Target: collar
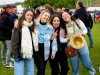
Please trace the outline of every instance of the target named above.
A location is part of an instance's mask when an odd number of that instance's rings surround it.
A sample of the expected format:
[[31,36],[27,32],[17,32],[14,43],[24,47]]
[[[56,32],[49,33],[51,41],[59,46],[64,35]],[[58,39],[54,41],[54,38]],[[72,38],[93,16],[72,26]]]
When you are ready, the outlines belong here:
[[[41,23],[37,20],[34,20],[36,24],[36,26],[40,26]],[[51,28],[52,25],[48,23],[45,24],[47,28]]]
[[71,24],[67,24],[66,22],[67,27],[72,27],[74,25],[74,21],[71,21]]

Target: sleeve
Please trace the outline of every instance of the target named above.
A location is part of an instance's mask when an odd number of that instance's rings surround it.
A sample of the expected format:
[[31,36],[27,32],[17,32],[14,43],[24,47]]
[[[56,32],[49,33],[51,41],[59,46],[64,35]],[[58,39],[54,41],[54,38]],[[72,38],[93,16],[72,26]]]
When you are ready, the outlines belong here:
[[57,50],[58,50],[57,47],[57,39],[55,38],[52,42],[52,54],[56,54]]
[[63,29],[60,29],[60,42],[62,43],[66,43],[67,42],[67,38],[64,38],[61,34],[61,30]]
[[19,55],[19,48],[20,50],[19,45],[20,38],[19,33],[20,33],[18,29],[16,28],[14,28],[12,33],[11,42],[12,54],[13,57],[18,57]]
[[[49,42],[51,42],[52,54],[56,54],[56,53],[58,49],[57,42],[57,38],[53,38],[55,39]],[[53,28],[52,33],[54,32],[54,29],[51,25],[52,30]]]
[[80,20],[79,19],[80,25],[80,26],[84,35],[87,34],[87,29],[83,22]]

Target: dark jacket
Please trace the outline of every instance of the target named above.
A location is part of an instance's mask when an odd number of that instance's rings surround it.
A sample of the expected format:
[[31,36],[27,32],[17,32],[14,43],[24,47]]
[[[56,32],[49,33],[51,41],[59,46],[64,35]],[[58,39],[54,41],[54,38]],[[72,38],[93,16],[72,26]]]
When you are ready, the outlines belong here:
[[84,8],[79,8],[81,9],[77,9],[74,14],[73,16],[76,18],[78,18],[82,21],[84,22],[85,18],[86,12]]
[[10,14],[9,16],[8,12],[4,11],[3,13],[2,11],[2,17],[0,21],[0,40],[11,40],[12,29],[13,29],[12,23],[10,19]]
[[[20,29],[16,28],[13,28],[12,36],[11,38],[11,42],[12,54],[13,59],[14,58],[18,57],[17,58],[23,59],[22,55],[23,57],[23,53],[21,51],[21,38],[22,34]],[[33,42],[32,41],[33,49],[33,57],[37,54],[35,53],[39,51],[35,51]],[[28,29],[31,31],[31,28]],[[31,36],[32,38],[32,35]]]
[[18,17],[16,14],[11,14],[10,16],[11,22],[15,23],[14,22],[15,20],[19,18]]
[[21,33],[19,29],[18,28],[14,28],[12,34],[12,35],[11,39],[12,37],[11,41],[12,53],[12,57],[20,57],[21,58],[20,52],[21,54],[20,49],[21,51]]
[[85,25],[87,28],[89,25],[89,21],[87,19],[87,15],[86,11],[84,7],[81,8],[75,11],[74,15],[72,15],[76,18],[79,18]]

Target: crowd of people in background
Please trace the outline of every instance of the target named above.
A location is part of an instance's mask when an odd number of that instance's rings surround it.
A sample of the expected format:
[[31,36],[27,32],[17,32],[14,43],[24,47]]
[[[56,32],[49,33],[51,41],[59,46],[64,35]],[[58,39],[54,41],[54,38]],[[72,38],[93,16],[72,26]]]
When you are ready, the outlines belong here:
[[[39,4],[35,4],[32,9],[27,9],[23,10],[22,15],[18,18],[16,6],[6,5],[8,6],[3,7],[1,12],[0,15],[0,40],[2,43],[1,54],[2,64],[8,68],[14,67],[14,75],[24,75],[24,72],[26,72],[26,75],[35,75],[34,73],[34,64],[36,65],[37,69],[37,73],[36,75],[45,75],[46,64],[48,60],[49,61],[51,70],[51,75],[68,75],[68,71],[71,70],[68,65],[68,58],[70,59],[70,61],[72,69],[72,75],[79,75],[79,59],[81,60],[82,64],[86,69],[90,75],[94,75],[97,73],[92,65],[92,63],[89,55],[89,51],[86,41],[85,44],[81,49],[76,49],[78,55],[71,57],[67,57],[64,51],[66,47],[70,46],[69,40],[75,35],[73,31],[73,26],[76,28],[77,34],[84,36],[84,39],[86,34],[88,35],[90,44],[90,48],[93,48],[94,45],[91,30],[93,27],[93,20],[91,15],[86,9],[81,1],[78,1],[76,4],[76,9],[74,13],[71,12],[70,9],[64,7],[60,8],[59,7],[54,10],[49,4],[46,4],[42,6],[42,10],[40,10],[40,6]],[[95,11],[94,16],[94,20],[95,22],[99,22],[100,18],[100,13],[99,11]],[[14,64],[13,64],[10,59],[13,58],[14,60]],[[61,67],[59,69],[59,63]],[[5,55],[6,52],[6,57]]]

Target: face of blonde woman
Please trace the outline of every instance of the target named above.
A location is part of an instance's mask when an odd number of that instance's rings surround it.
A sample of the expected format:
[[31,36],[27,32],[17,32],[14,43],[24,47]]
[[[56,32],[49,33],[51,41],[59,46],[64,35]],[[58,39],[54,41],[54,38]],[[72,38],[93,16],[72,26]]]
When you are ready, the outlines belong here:
[[31,22],[33,17],[33,13],[31,11],[27,11],[25,15],[25,19],[27,22]]
[[59,27],[60,23],[60,19],[58,17],[54,17],[53,22],[53,27],[55,28]]
[[41,17],[41,22],[43,23],[47,23],[49,21],[50,17],[50,13],[46,12],[45,11]]
[[66,12],[63,12],[62,17],[62,19],[66,22],[70,21],[71,20],[71,16]]

